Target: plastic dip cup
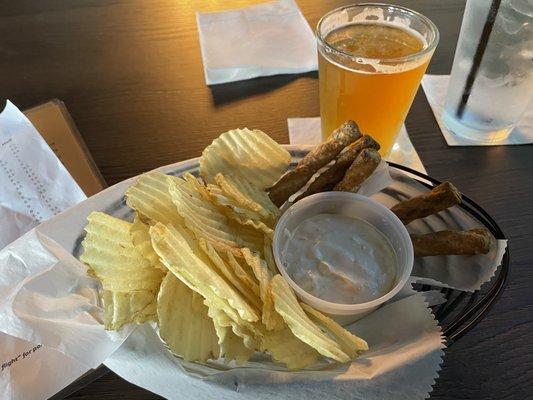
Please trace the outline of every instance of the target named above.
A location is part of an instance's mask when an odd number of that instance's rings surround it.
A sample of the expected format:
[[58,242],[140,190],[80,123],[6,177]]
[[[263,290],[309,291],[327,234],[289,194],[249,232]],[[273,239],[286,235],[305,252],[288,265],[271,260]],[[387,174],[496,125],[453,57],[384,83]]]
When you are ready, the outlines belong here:
[[[403,223],[387,208],[380,203],[365,196],[347,192],[326,192],[312,195],[299,201],[289,208],[281,217],[276,227],[273,239],[273,253],[278,269],[288,282],[299,298],[302,301],[333,318],[342,324],[348,324],[361,318],[374,310],[397,294],[406,284],[412,271],[414,255],[411,239]],[[396,255],[397,263],[396,275],[391,289],[384,295],[372,301],[354,304],[340,304],[323,300],[303,290],[291,277],[285,269],[281,253],[288,239],[286,231],[293,232],[302,221],[315,215],[324,213],[342,215],[349,217],[362,219],[376,228],[388,239]]]

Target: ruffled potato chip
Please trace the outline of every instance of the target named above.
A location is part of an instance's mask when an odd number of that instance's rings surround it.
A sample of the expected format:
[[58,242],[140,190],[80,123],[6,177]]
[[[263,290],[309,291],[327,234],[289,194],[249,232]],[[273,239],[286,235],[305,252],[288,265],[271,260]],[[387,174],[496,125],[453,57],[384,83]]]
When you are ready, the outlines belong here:
[[155,291],[145,290],[140,290],[125,292],[115,292],[107,290],[102,290],[101,297],[104,307],[104,327],[108,330],[118,330],[124,325],[128,323],[134,322],[139,324],[148,321],[157,319],[156,312],[156,303],[155,299],[156,295]]
[[260,317],[258,313],[245,299],[242,295],[213,270],[213,268],[196,255],[189,245],[185,235],[176,228],[158,223],[149,229],[153,247],[166,267],[193,290],[202,295],[207,300],[206,306],[221,309],[235,322],[245,321],[252,322],[258,321]]
[[178,212],[183,218],[186,227],[193,232],[197,239],[203,239],[211,243],[217,251],[230,251],[235,255],[240,256],[242,247],[248,247],[255,250],[263,248],[264,242],[264,234],[255,230],[254,228],[242,225],[228,218],[216,205],[212,203],[209,194],[201,194],[204,187],[192,174],[184,174],[185,179],[170,177],[169,182],[169,192]]
[[259,311],[261,308],[261,300],[247,284],[247,282],[241,279],[221,256],[216,251],[210,243],[202,239],[199,242],[201,248],[208,256],[211,261],[217,268],[219,275],[225,278],[227,282],[240,292],[244,296],[247,301]]
[[272,238],[265,236],[264,238],[263,255],[265,260],[267,264],[267,266],[272,275],[275,275],[279,273],[274,258],[272,247]]
[[[235,359],[237,365],[242,365],[251,358],[254,352],[254,344],[253,339],[246,340],[241,337],[234,333],[233,328],[234,324],[222,310],[211,308],[209,310],[209,316],[212,318],[218,338],[218,343],[220,347],[220,355],[224,357],[226,364]],[[245,344],[245,340],[248,344],[248,348]]]
[[362,339],[354,335],[336,322],[305,303],[300,303],[301,307],[305,311],[312,321],[316,323],[322,330],[328,332],[340,345],[342,350],[353,359],[357,358],[360,354],[368,349],[368,344]]
[[[248,248],[254,251],[258,252],[263,249],[266,235],[261,231],[254,228],[250,226],[241,224],[235,221],[230,219],[229,222],[229,226],[238,238],[238,241],[242,249],[243,248]],[[233,253],[237,256],[241,256],[241,252],[239,248],[239,251]]]
[[93,212],[88,217],[88,223],[85,228],[86,236],[82,244],[84,251],[79,260],[88,265],[93,274],[100,280],[104,289],[101,296],[104,304],[104,324],[107,329],[118,329],[123,325],[130,322],[136,322],[140,323],[155,317],[155,298],[161,282],[164,272],[154,266],[154,260],[145,254],[145,245],[136,245],[134,241],[133,224],[123,221],[100,212]]
[[217,334],[212,320],[208,316],[208,309],[203,303],[203,298],[189,288],[171,273],[168,273],[162,283],[157,299],[157,312],[159,324],[159,332],[160,336],[174,354],[180,356],[186,361],[197,361],[204,362],[210,359],[217,359],[220,353]]
[[239,277],[252,291],[256,296],[256,297],[260,298],[260,289],[255,275],[249,266],[249,265],[244,262],[244,267],[234,256],[230,251],[226,255],[228,261],[228,265],[233,269],[235,275]]
[[100,279],[104,289],[114,291],[150,290],[157,291],[161,282],[164,272],[154,267],[151,261],[143,255],[142,251],[134,245],[131,229],[132,224],[100,212],[93,212],[87,217],[88,223],[85,228],[86,236],[82,244],[84,251],[79,260],[89,266],[96,277]]
[[178,179],[156,171],[141,175],[136,182],[126,192],[125,197],[127,205],[139,213],[143,216],[148,218],[152,224],[159,222],[166,224],[180,225],[184,222],[172,201],[168,188],[169,184],[167,180]]
[[346,362],[350,361],[350,357],[341,349],[340,345],[323,333],[309,318],[303,310],[289,285],[281,275],[277,275],[273,277],[271,287],[276,311],[281,315],[294,335],[302,341],[315,349],[321,354],[340,362]]
[[259,283],[260,292],[260,296],[263,304],[262,309],[262,321],[267,330],[278,330],[283,329],[284,325],[283,319],[281,317],[274,309],[274,303],[270,283],[272,278],[265,261],[260,258],[258,254],[252,253],[249,249],[245,248],[242,251],[245,261],[252,269]]
[[262,317],[262,321],[265,326],[267,330],[272,331],[282,330],[284,324],[283,319],[280,314],[275,311],[274,297],[272,291],[272,281],[270,281],[265,291],[263,299]]
[[290,153],[261,130],[251,130],[246,128],[231,130],[222,134],[216,139],[204,150],[200,159],[200,174],[206,183],[215,183],[215,176],[219,173],[237,176],[247,180],[260,189],[265,189],[273,185],[287,169],[291,160]]
[[239,248],[243,245],[242,240],[238,237],[230,226],[228,218],[213,204],[201,194],[194,183],[190,182],[196,178],[188,175],[187,180],[179,178],[175,179],[169,179],[169,190],[173,202],[178,212],[185,221],[185,226],[193,232],[197,239],[203,239],[211,243],[217,250],[230,251],[240,254]]
[[152,246],[151,239],[149,234],[149,230],[150,226],[142,221],[137,213],[134,218],[134,221],[130,229],[131,234],[134,246],[138,249],[145,258],[149,260],[152,265],[166,272],[166,269],[161,263],[158,256],[154,250]]
[[246,179],[241,178],[230,175],[225,175],[219,172],[215,177],[215,181],[225,195],[239,204],[244,208],[255,212],[262,218],[268,220],[274,220],[278,218],[280,213],[279,208],[273,204],[266,191],[260,189],[252,184]]
[[267,332],[262,341],[261,346],[262,351],[268,351],[271,355],[273,360],[279,362],[286,364],[287,368],[292,370],[301,369],[317,361],[319,355],[317,351],[299,339],[292,333],[290,329],[285,326],[280,330]]
[[242,225],[247,225],[269,236],[273,235],[273,229],[264,222],[261,215],[254,211],[244,208],[242,204],[231,198],[226,195],[218,185],[208,184],[207,189],[214,203],[218,205],[224,211],[228,218],[232,219]]

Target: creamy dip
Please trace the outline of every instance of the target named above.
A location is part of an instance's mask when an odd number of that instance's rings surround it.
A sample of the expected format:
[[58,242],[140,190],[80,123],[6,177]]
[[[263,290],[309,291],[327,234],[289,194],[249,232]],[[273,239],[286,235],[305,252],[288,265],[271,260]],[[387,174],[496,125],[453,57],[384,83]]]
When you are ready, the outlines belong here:
[[285,232],[288,236],[281,254],[281,258],[288,274],[301,288],[318,298],[335,303],[350,304],[367,302],[379,298],[392,289],[397,269],[396,255],[388,239],[376,228],[363,220],[335,214],[319,214],[302,221],[293,232]]

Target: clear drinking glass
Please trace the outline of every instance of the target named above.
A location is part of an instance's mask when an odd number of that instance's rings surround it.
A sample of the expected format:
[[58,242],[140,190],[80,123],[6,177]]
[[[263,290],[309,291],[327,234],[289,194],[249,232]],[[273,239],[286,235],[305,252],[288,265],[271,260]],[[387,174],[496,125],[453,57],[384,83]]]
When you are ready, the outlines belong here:
[[438,41],[439,36],[437,28],[429,19],[414,11],[398,6],[375,3],[363,3],[335,9],[324,16],[319,22],[316,33],[318,45],[320,101],[322,135],[325,140],[338,126],[347,120],[354,120],[359,126],[362,132],[370,135],[380,142],[382,155],[388,154],[403,123]]
[[482,142],[496,142],[505,139],[527,109],[533,93],[533,27],[532,23],[533,5],[532,0],[467,0],[442,118],[448,129],[456,135],[470,140]]

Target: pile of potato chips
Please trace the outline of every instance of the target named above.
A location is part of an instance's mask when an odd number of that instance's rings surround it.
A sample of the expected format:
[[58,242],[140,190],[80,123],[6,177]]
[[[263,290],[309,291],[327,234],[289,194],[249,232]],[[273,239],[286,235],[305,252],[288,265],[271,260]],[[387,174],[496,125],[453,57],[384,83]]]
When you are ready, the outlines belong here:
[[286,172],[291,160],[290,154],[266,134],[258,130],[238,129],[224,133],[205,149],[200,160],[200,179],[190,174],[178,177],[152,172],[141,176],[126,194],[126,203],[136,212],[133,224],[99,212],[89,215],[81,259],[101,282],[104,308],[104,322],[106,329],[116,330],[128,323],[157,322],[160,336],[173,353],[188,361],[203,361],[223,357],[226,362],[246,363],[255,352],[268,352],[274,361],[284,363],[290,369],[299,369],[316,362],[320,355],[339,362],[348,362],[368,348],[366,342],[347,331],[330,318],[298,300],[289,285],[276,269],[271,248],[271,239],[280,211],[271,201],[266,191]]

